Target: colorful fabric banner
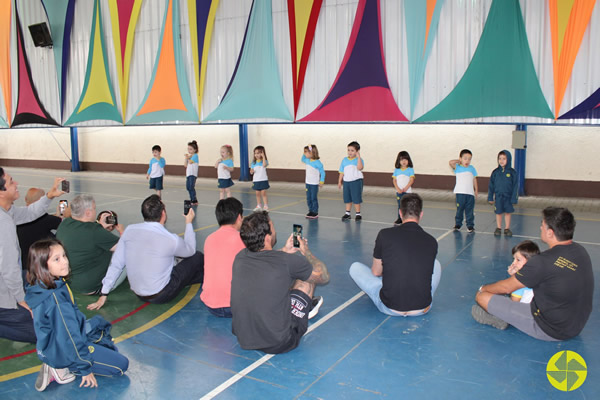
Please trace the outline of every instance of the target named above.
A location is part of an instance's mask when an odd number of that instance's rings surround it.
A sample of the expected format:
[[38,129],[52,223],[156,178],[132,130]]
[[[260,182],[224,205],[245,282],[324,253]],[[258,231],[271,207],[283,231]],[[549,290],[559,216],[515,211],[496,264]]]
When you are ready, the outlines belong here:
[[111,120],[122,123],[121,114],[117,107],[116,99],[110,78],[108,62],[104,40],[103,29],[103,20],[99,0],[95,0],[87,63],[85,80],[81,96],[72,114],[64,124],[67,125],[89,120]]
[[10,42],[12,10],[11,8],[12,0],[0,0],[0,84],[2,91],[4,103],[6,110],[6,115],[8,123],[4,121],[4,125],[10,125],[12,110],[12,90],[10,54]]
[[142,103],[136,113],[127,123],[132,124],[183,121],[198,122],[198,116],[191,100],[184,62],[182,56],[180,33],[179,10],[179,0],[167,0],[160,42],[151,80]]
[[62,119],[67,79],[66,75],[70,49],[70,34],[73,22],[74,12],[75,0],[41,0],[49,22],[50,32],[53,39],[53,48],[59,91],[60,111],[61,121]]
[[558,119],[589,119],[593,118],[600,119],[600,87],[594,93],[581,103],[571,110],[559,117]]
[[302,1],[288,0],[288,14],[290,35],[293,83],[294,109],[294,118],[296,117],[300,98],[304,82],[305,75],[314,37],[315,31],[323,0],[314,0]]
[[549,6],[554,74],[555,102],[555,116],[559,115],[563,99],[582,40],[589,23],[594,7],[596,0],[549,0]]
[[357,9],[355,20],[349,42],[340,69],[332,87],[321,104],[311,113],[300,121],[408,121],[399,109],[391,93],[386,73],[381,31],[380,8],[380,0],[360,0]]
[[232,78],[220,104],[204,121],[211,121],[262,118],[271,118],[287,120],[293,120],[290,112],[284,101],[277,63],[274,50],[271,0],[253,0],[242,46]]
[[436,36],[441,10],[445,0],[406,0],[404,4],[407,41],[407,49],[409,73],[410,98],[411,110],[411,120],[421,92],[427,61],[431,52],[432,46]]
[[219,4],[219,0],[188,0],[188,8],[190,33],[194,63],[194,68],[196,80],[196,93],[198,101],[198,114],[201,115],[202,107],[202,100],[204,89],[208,56],[214,24],[217,9]]
[[16,112],[12,122],[12,127],[25,124],[38,124],[59,125],[49,114],[41,103],[31,76],[31,72],[24,44],[23,34],[17,7],[15,7],[15,20],[17,37],[18,69],[18,92]]
[[547,118],[554,118],[542,92],[535,72],[520,7],[519,0],[493,0],[485,26],[475,53],[465,73],[452,92],[439,104],[427,113],[416,120],[416,122],[436,121],[501,116],[529,116]]
[[126,115],[131,61],[135,29],[143,0],[109,0],[109,9],[112,23],[113,41],[116,57],[117,68],[119,79],[119,84],[123,121]]

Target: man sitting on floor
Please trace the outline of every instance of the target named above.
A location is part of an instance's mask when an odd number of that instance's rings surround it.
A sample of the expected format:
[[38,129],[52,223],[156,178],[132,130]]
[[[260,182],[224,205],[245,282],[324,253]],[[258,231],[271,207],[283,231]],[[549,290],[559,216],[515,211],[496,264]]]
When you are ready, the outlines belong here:
[[[174,299],[184,287],[194,284],[203,282],[204,270],[204,257],[202,253],[196,250],[196,236],[192,224],[195,214],[192,208],[185,217],[185,231],[183,239],[179,236],[168,231],[164,226],[167,220],[166,208],[157,194],[150,196],[143,201],[141,209],[144,222],[128,226],[118,243],[106,276],[103,280],[101,295],[98,301],[89,305],[88,309],[92,310],[101,308],[105,303],[108,295],[122,271],[126,268],[128,279],[132,290],[141,300],[156,304],[166,303]],[[176,264],[175,257],[184,259]]]
[[233,261],[238,252],[245,248],[239,232],[242,222],[243,206],[241,202],[232,197],[218,201],[215,211],[216,218],[220,228],[206,238],[204,245],[204,255],[205,259],[203,288],[200,297],[210,312],[217,317],[231,318],[231,310],[230,306],[232,271]]
[[[90,195],[78,195],[71,201],[71,217],[63,220],[57,229],[56,236],[63,244],[68,256],[71,270],[69,278],[71,288],[80,293],[91,295],[98,294],[102,286],[102,280],[106,273],[119,237],[107,231],[102,224],[96,222],[96,204],[94,198]],[[122,225],[118,225],[114,228],[122,235],[124,229]],[[116,286],[124,281],[127,275],[123,275]]]
[[[505,329],[510,324],[528,335],[540,340],[555,341],[566,340],[578,335],[584,327],[592,310],[594,283],[591,259],[585,248],[572,241],[576,223],[573,215],[567,208],[547,207],[543,212],[540,239],[549,245],[549,249],[529,259],[522,269],[509,278],[495,283],[481,286],[476,296],[477,305],[472,306],[472,314],[475,320],[483,324],[491,325],[499,329]],[[524,287],[532,288],[534,296],[530,304],[511,301],[510,297],[502,296]]]
[[392,316],[417,316],[427,313],[431,308],[433,297],[441,277],[441,265],[436,259],[438,244],[435,238],[426,232],[420,227],[419,222],[423,215],[423,201],[418,194],[410,193],[403,196],[399,213],[400,217],[403,221],[401,225],[381,230],[376,239],[371,268],[356,261],[350,268],[350,275],[356,283],[372,300],[380,312]]
[[315,285],[326,284],[329,280],[329,274],[326,266],[311,253],[305,240],[299,237],[301,256],[293,254],[299,250],[293,246],[292,234],[288,239],[284,247],[278,252],[273,249],[276,243],[276,233],[275,228],[266,211],[254,213],[244,218],[240,233],[246,249],[240,251],[234,260],[231,293],[232,331],[237,337],[242,349],[255,349],[272,354],[285,353],[297,347],[308,326],[308,319],[316,314],[322,302],[322,297],[313,299]]

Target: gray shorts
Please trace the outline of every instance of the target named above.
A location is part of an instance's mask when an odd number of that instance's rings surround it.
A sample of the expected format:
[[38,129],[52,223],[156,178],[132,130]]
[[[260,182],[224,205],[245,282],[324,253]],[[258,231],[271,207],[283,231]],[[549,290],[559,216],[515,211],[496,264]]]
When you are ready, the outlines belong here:
[[508,296],[495,295],[490,298],[488,305],[488,312],[493,315],[499,318],[523,332],[532,337],[540,340],[549,341],[559,341],[559,339],[555,339],[544,332],[535,321],[531,311],[529,303],[522,303],[511,300]]

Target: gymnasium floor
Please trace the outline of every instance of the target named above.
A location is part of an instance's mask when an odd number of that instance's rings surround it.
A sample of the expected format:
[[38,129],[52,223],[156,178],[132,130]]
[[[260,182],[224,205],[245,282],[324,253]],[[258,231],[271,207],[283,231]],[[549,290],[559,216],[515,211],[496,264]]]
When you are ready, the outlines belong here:
[[[600,319],[597,289],[593,312],[583,332],[571,341],[552,343],[537,341],[510,327],[505,332],[475,323],[469,312],[478,286],[506,277],[511,248],[525,238],[539,241],[540,210],[545,204],[563,205],[555,199],[523,199],[513,218],[513,238],[493,237],[494,215],[482,197],[476,206],[476,233],[453,232],[454,203],[451,194],[416,190],[426,198],[422,226],[439,241],[438,257],[444,269],[431,312],[422,317],[393,318],[380,314],[349,277],[348,268],[354,260],[370,264],[376,233],[394,222],[397,202],[389,190],[366,189],[362,223],[340,221],[344,208],[337,188],[326,188],[320,193],[320,219],[312,221],[305,220],[306,206],[302,185],[274,183],[268,192],[272,218],[281,244],[291,232],[292,223],[301,223],[313,253],[327,264],[331,275],[331,283],[316,290],[326,301],[297,349],[275,357],[241,349],[231,331],[231,321],[211,316],[199,299],[200,288],[193,286],[171,304],[162,307],[126,301],[111,296],[101,314],[115,322],[113,332],[121,352],[131,360],[127,376],[114,379],[98,377],[98,389],[78,388],[79,382],[65,385],[51,384],[42,394],[35,391],[34,384],[39,366],[34,353],[13,358],[34,348],[0,340],[0,399],[58,398],[63,399],[164,399],[198,399],[215,397],[221,399],[427,399],[564,398],[593,399],[600,393]],[[50,188],[53,175],[66,176],[71,182],[71,193],[62,198],[72,199],[78,192],[94,195],[98,210],[113,209],[124,224],[141,222],[140,203],[150,193],[143,175],[123,174],[75,173],[15,168],[5,168],[18,182],[22,198],[29,187]],[[600,287],[600,209],[596,200],[569,201],[577,220],[575,240],[583,244],[593,258],[596,288]],[[553,388],[546,375],[548,359],[561,350],[575,351],[587,362],[587,379],[578,389],[565,393]],[[218,198],[216,180],[198,180],[199,203],[195,224],[198,249],[202,249],[205,237],[217,228],[213,210]],[[182,204],[187,195],[184,177],[167,177],[163,198],[170,216],[166,228],[175,233],[183,232]],[[255,205],[255,196],[248,183],[235,183],[233,194],[243,202],[248,214]],[[79,297],[81,309],[91,300]],[[129,291],[123,288],[121,296],[126,299]]]

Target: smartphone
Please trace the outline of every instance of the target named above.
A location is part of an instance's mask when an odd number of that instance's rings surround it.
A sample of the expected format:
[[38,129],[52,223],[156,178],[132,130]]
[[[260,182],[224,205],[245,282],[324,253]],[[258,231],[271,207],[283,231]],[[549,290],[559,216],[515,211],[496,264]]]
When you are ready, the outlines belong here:
[[68,201],[66,200],[60,200],[59,203],[59,212],[62,217],[64,214],[65,209],[68,207]]
[[69,181],[65,180],[61,182],[61,190],[66,193],[69,193],[70,191],[70,185]]
[[303,229],[302,225],[297,224],[293,224],[293,247],[299,248],[300,246],[300,240],[302,237],[302,229]]
[[184,200],[184,215],[188,215],[189,211],[191,207],[191,200]]

